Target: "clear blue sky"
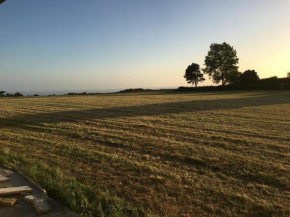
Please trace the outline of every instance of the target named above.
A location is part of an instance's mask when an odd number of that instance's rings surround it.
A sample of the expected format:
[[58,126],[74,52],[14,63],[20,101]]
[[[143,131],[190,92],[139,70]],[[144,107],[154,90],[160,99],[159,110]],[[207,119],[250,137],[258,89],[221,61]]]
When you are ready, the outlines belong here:
[[0,89],[9,91],[48,90],[72,90],[107,89],[137,87],[149,88],[160,87],[175,87],[183,85],[187,85],[183,77],[185,68],[193,62],[203,65],[205,56],[211,43],[229,42],[237,51],[240,61],[240,72],[249,69],[255,69],[262,78],[274,75],[285,77],[287,71],[290,71],[290,0],[284,0],[157,0],[59,0],[8,0],[0,6]]

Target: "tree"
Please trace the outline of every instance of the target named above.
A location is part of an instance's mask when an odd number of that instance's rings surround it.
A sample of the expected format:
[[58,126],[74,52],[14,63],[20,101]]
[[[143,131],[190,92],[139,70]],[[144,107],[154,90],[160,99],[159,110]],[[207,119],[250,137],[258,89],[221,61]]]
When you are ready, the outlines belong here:
[[17,91],[16,94],[15,92],[13,96],[18,97],[20,97],[24,95],[22,94],[21,93]]
[[239,84],[240,82],[240,77],[242,74],[242,73],[237,71],[237,72],[230,73],[229,78],[229,83],[232,84]]
[[241,74],[240,78],[240,82],[243,84],[254,84],[258,83],[260,79],[256,71],[254,70],[246,70],[245,72]]
[[288,72],[286,77],[289,78],[290,78],[290,72]]
[[201,73],[200,66],[198,64],[192,63],[193,64],[189,65],[185,71],[185,73],[184,77],[189,84],[191,83],[195,85],[197,88],[197,84],[200,82],[202,82],[206,79],[203,78],[204,75]]
[[7,91],[0,91],[0,97],[1,97],[5,96],[5,92]]
[[209,53],[208,54],[205,59],[205,64],[206,68],[202,70],[211,77],[214,83],[218,83],[222,82],[222,85],[226,85],[228,83],[232,83],[231,79],[232,75],[233,74],[238,72],[238,68],[237,64],[239,63],[239,59],[238,59],[236,50],[231,46],[228,44],[224,42],[225,43],[219,44],[215,43],[211,44]]

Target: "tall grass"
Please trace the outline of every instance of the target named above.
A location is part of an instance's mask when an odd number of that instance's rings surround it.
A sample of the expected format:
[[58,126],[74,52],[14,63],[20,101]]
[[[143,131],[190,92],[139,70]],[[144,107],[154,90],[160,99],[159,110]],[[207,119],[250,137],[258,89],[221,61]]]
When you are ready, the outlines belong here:
[[13,153],[8,149],[0,149],[0,162],[1,162],[15,169],[22,171],[45,188],[49,196],[56,199],[59,202],[68,207],[72,210],[85,216],[145,216],[145,213],[140,209],[132,206],[118,198],[111,197],[97,189],[90,186],[79,183],[76,179],[63,174],[59,168],[48,167],[48,166],[36,160],[28,160],[21,156]]

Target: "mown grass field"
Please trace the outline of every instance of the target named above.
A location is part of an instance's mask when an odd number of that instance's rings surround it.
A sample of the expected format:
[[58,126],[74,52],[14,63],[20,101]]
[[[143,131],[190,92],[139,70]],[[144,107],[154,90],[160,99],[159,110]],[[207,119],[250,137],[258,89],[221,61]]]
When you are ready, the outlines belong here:
[[[21,167],[21,163],[25,164],[27,173],[31,161],[53,168],[58,168],[67,177],[75,177],[77,183],[108,195],[112,203],[118,200],[124,202],[125,215],[140,215],[127,210],[129,206],[138,207],[150,216],[290,216],[290,91],[259,92],[210,92],[187,94],[164,92],[137,94],[108,94],[89,96],[69,96],[25,98],[0,98],[0,155],[5,163]],[[108,201],[103,200],[101,209],[94,209],[94,215],[118,215],[115,211],[101,213]],[[95,201],[88,197],[85,209],[93,210],[92,205]],[[29,174],[37,180],[39,177],[35,171]],[[43,166],[36,166],[33,170],[43,171]],[[45,182],[44,174],[41,182]]]

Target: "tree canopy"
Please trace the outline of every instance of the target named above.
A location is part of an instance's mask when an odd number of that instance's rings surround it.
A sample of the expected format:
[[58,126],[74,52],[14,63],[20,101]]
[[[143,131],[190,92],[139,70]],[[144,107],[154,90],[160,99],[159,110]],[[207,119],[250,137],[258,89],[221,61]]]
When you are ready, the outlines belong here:
[[241,84],[254,84],[258,83],[258,82],[260,79],[256,71],[254,70],[246,70],[245,72],[240,75],[240,80]]
[[238,59],[236,50],[231,46],[228,44],[224,42],[225,43],[219,44],[215,43],[211,44],[209,53],[208,54],[205,59],[205,64],[206,68],[202,70],[211,77],[214,83],[218,83],[222,82],[222,85],[227,85],[225,84],[230,83],[234,82],[230,79],[237,77],[232,75],[238,73],[238,68],[237,64],[239,63],[239,59]]
[[242,73],[237,71],[235,72],[233,72],[228,75],[228,83],[231,84],[239,84],[240,82],[240,77]]
[[189,84],[191,83],[197,87],[197,85],[199,82],[203,82],[205,79],[202,77],[204,76],[200,69],[200,66],[198,64],[192,63],[193,64],[189,65],[185,71],[185,73],[184,77]]

